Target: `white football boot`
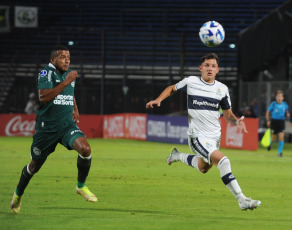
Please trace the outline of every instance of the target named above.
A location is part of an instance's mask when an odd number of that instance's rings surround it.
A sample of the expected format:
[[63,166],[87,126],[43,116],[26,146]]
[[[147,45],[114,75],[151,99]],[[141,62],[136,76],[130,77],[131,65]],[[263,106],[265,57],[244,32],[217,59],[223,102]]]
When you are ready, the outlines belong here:
[[251,198],[243,197],[244,198],[239,198],[238,201],[240,209],[245,210],[249,209],[252,210],[260,206],[261,205],[261,201],[257,200],[252,200]]
[[180,154],[180,153],[175,147],[171,149],[171,151],[170,155],[167,159],[168,166],[169,164],[170,166],[173,162],[177,162],[178,160],[178,154]]

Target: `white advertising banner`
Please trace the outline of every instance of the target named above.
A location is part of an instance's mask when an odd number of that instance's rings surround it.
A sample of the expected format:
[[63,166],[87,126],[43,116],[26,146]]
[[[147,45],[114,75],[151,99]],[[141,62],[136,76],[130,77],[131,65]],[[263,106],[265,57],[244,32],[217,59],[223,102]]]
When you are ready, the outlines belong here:
[[38,9],[39,8],[35,7],[16,6],[15,7],[15,27],[22,28],[36,28],[38,25]]

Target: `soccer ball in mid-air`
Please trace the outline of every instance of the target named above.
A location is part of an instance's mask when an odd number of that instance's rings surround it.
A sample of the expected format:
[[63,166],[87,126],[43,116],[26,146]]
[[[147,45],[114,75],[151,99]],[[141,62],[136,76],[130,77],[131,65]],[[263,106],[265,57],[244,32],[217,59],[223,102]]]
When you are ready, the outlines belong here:
[[208,46],[209,47],[215,47],[219,45],[223,42],[225,37],[225,33],[224,29],[221,24],[215,21],[209,21],[205,23],[204,23],[200,29],[199,36],[204,45]]

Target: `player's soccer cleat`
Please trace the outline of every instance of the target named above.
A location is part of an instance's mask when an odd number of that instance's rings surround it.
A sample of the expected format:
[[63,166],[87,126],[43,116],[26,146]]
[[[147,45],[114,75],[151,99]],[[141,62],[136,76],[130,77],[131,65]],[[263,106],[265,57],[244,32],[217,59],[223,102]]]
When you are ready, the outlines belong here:
[[278,153],[278,157],[283,157],[283,153]]
[[246,210],[248,209],[252,210],[260,206],[261,205],[261,201],[257,200],[253,200],[250,198],[245,197],[245,198],[240,199],[239,202],[239,206],[242,210]]
[[271,145],[267,147],[267,150],[270,151],[271,149]]
[[82,195],[84,197],[85,197],[86,200],[92,202],[97,202],[98,199],[97,198],[88,188],[86,185],[85,187],[81,188],[76,187],[76,190],[77,194]]
[[20,197],[14,192],[11,203],[10,202],[10,206],[11,210],[15,213],[18,213],[20,210],[22,202],[22,198]]
[[169,165],[170,165],[174,162],[178,161],[178,154],[180,153],[175,147],[171,149],[171,151],[170,155],[167,159],[168,166]]

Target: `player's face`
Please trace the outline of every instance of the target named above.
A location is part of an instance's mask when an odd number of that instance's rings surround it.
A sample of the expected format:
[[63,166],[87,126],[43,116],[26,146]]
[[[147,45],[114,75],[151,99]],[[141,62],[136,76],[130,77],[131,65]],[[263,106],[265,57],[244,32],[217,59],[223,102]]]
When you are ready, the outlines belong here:
[[218,64],[216,59],[206,59],[200,66],[201,75],[202,77],[205,82],[210,83],[214,82],[216,76],[219,71],[219,69]]
[[276,96],[276,99],[277,103],[281,104],[284,99],[284,97],[282,93],[278,93]]
[[58,56],[52,59],[51,60],[52,63],[60,73],[64,73],[65,72],[69,69],[70,61],[70,52],[66,50],[59,50],[57,55]]

